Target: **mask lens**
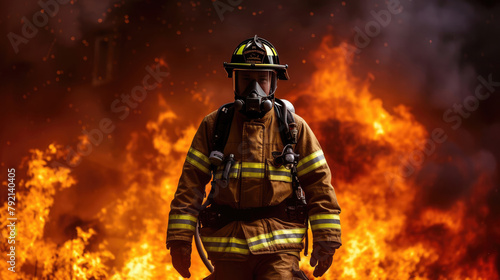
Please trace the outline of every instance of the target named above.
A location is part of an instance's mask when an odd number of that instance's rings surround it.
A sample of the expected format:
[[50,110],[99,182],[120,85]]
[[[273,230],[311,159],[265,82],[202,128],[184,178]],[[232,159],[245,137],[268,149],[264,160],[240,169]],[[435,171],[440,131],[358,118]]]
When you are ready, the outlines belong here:
[[252,81],[257,81],[262,88],[269,87],[269,94],[274,93],[276,88],[277,80],[277,76],[275,70],[258,70],[238,69],[234,69],[233,72],[233,90],[235,94],[241,96],[245,90]]

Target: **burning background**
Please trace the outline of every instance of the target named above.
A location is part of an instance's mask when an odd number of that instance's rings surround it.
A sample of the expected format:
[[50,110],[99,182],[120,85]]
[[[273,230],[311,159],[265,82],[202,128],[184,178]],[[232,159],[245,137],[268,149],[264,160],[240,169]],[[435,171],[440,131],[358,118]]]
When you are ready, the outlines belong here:
[[[283,63],[289,64],[290,81],[280,83],[276,96],[290,100],[318,135],[334,175],[334,183],[342,210],[343,245],[335,256],[333,266],[322,279],[500,279],[500,198],[498,177],[500,153],[499,86],[500,76],[498,48],[500,5],[495,1],[366,0],[360,1],[149,1],[45,0],[39,1],[1,1],[2,69],[0,126],[2,181],[0,218],[2,237],[1,279],[181,279],[171,265],[165,242],[168,210],[190,141],[202,117],[233,99],[232,86],[222,67],[239,41],[257,34],[273,42]],[[16,274],[8,269],[7,168],[16,168]],[[194,251],[192,271],[194,280],[209,275]],[[143,88],[143,78],[154,72],[150,87]],[[303,257],[302,267],[312,279],[312,271]]]

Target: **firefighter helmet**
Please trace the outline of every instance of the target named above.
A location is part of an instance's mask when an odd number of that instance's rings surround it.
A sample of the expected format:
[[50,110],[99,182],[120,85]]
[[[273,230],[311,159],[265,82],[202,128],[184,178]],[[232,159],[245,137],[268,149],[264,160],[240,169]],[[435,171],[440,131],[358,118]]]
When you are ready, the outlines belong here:
[[279,64],[279,59],[277,51],[272,44],[268,41],[255,35],[254,37],[247,39],[240,43],[234,51],[232,55],[230,63],[224,62],[224,67],[227,72],[229,78],[232,78],[234,69],[241,70],[247,69],[252,70],[272,70],[276,71],[278,80],[288,80],[289,78],[287,71],[288,64],[283,65]]

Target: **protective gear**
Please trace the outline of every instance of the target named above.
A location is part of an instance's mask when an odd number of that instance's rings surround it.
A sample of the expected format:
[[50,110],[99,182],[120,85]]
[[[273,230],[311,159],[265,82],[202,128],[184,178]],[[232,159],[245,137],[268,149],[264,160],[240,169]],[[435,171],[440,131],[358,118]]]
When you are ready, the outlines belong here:
[[315,267],[313,274],[314,277],[319,277],[323,275],[330,267],[332,263],[335,250],[339,248],[340,244],[336,242],[332,241],[322,241],[318,242],[313,242],[313,251],[311,255],[310,264],[313,267]]
[[[195,135],[185,161],[177,189],[170,208],[167,236],[167,242],[181,240],[190,243],[196,230],[200,229],[201,240],[209,258],[215,266],[214,274],[217,279],[234,279],[240,277],[250,277],[258,273],[258,279],[308,279],[297,267],[307,225],[301,221],[289,220],[261,212],[275,206],[287,206],[288,199],[294,197],[295,183],[300,181],[302,187],[301,204],[305,199],[308,207],[303,207],[303,211],[295,211],[295,217],[309,216],[314,242],[331,241],[341,244],[340,210],[331,181],[331,174],[320,145],[311,129],[302,118],[285,110],[286,104],[274,98],[278,79],[288,80],[287,65],[280,65],[276,49],[267,41],[256,36],[241,43],[234,52],[230,63],[223,63],[228,76],[234,79],[235,103],[240,103],[240,111],[231,106],[224,106],[204,118]],[[205,193],[205,187],[212,177],[212,190],[207,200],[228,210],[227,222],[201,227],[197,227],[198,215],[206,204],[202,204]],[[286,161],[274,166],[273,151],[283,151],[286,144],[293,144],[293,154],[300,155],[297,166],[290,170],[285,167]],[[215,124],[219,112],[226,114],[230,118],[223,118],[229,128],[222,134]],[[221,215],[217,211],[207,214],[207,221],[215,221]],[[189,272],[182,261],[178,271],[185,274]],[[267,72],[266,81],[261,82],[256,78]],[[240,75],[247,75],[248,79],[237,79]],[[287,261],[275,259],[288,257]],[[290,262],[290,256],[297,259]],[[252,213],[260,213],[256,218]],[[183,261],[187,258],[176,258]]]
[[[282,166],[278,168],[274,166],[272,152],[284,148],[279,129],[280,125],[273,108],[260,119],[250,119],[238,111],[234,111],[227,142],[223,150],[224,155],[234,154],[234,162],[229,171],[229,179],[227,184],[222,184],[221,180],[225,164],[221,164],[214,174],[214,192],[213,199],[216,204],[238,209],[246,209],[278,205],[292,195],[292,179],[291,172]],[[254,254],[273,254],[283,252],[300,252],[303,248],[303,239],[306,228],[305,224],[287,222],[274,218],[265,218],[252,221],[233,221],[219,228],[203,227],[200,232],[205,249],[211,261],[244,261]],[[341,244],[339,215],[340,210],[331,181],[331,174],[320,145],[307,123],[299,115],[293,114],[297,130],[297,142],[293,151],[301,156],[296,171],[305,193],[314,241],[335,241]],[[175,196],[172,201],[167,234],[167,241],[180,240],[191,241],[195,230],[198,214],[201,209],[206,184],[211,180],[209,155],[213,148],[212,137],[217,110],[204,118],[196,133],[186,158]]]
[[[235,109],[234,103],[228,103],[223,105],[217,110],[214,127],[212,133],[212,144],[211,146],[213,150],[210,153],[209,159],[212,168],[215,167],[221,166],[224,160],[224,156],[223,151],[228,139]],[[288,101],[283,99],[275,99],[275,114],[278,119],[280,135],[283,145],[292,144],[296,144],[298,132],[297,125],[293,116],[294,109],[292,104]],[[210,200],[207,205],[211,203]]]
[[[288,80],[287,65],[280,65],[278,55],[273,45],[266,40],[255,35],[254,37],[246,40],[239,44],[233,53],[230,63],[223,62],[229,78],[233,77],[233,88],[235,95],[235,108],[250,118],[260,118],[274,106],[274,93],[277,87],[277,79]],[[261,87],[257,81],[252,81],[249,85],[243,86],[244,90],[242,88],[240,76],[244,70],[243,74],[248,74],[248,71],[258,71],[261,73],[265,73],[270,84],[268,93]]]
[[[246,221],[244,222],[266,219],[276,218],[286,222],[305,224],[306,216],[304,215],[301,216],[296,213],[296,205],[293,204],[294,199],[290,198],[277,205],[265,207],[245,209],[235,209],[228,206],[224,206],[215,204],[212,204],[208,207],[200,212],[199,218],[203,227],[221,228],[231,222],[236,221]],[[295,213],[289,213],[291,208]]]
[[220,261],[216,261],[214,264],[216,268],[212,274],[203,280],[232,280],[236,279],[241,280],[266,279],[308,280],[308,279],[304,272],[299,269],[299,256],[286,253],[279,253],[277,254],[255,255],[251,255],[247,262]]
[[179,273],[182,277],[186,278],[190,278],[191,276],[189,269],[191,265],[191,256],[192,248],[191,243],[186,241],[180,240],[172,240],[167,243],[167,249],[170,249],[171,259],[172,257],[172,263],[174,267]]
[[277,152],[273,152],[272,154],[274,158],[274,165],[278,167],[283,166],[288,169],[290,169],[295,165],[297,165],[299,159],[299,155],[293,152],[293,148],[291,144],[287,144],[289,145],[286,145],[281,153]]
[[274,94],[269,96],[267,95],[256,80],[253,80],[248,86],[243,93],[242,96],[235,95],[235,100],[234,105],[236,110],[244,114],[248,117],[252,119],[257,119],[263,117],[265,113],[271,110],[274,103]]
[[281,99],[281,100],[286,107],[290,112],[295,113],[295,109],[292,103],[289,101],[285,99]]
[[[255,35],[253,38],[246,39],[237,46],[232,55],[230,63],[224,62],[224,67],[227,72],[229,78],[233,78],[233,70],[238,69],[266,70],[265,69],[275,70],[277,74],[277,79],[284,80],[288,80],[289,78],[287,71],[288,65],[279,65],[279,57],[277,52],[273,45],[268,41]],[[274,93],[275,88],[270,90]]]
[[259,82],[265,82],[269,84],[265,86],[265,88],[269,87],[268,92],[262,88],[262,91],[266,94],[264,95],[274,96],[274,93],[277,87],[277,83],[276,72],[273,70],[249,70],[235,69],[233,76],[233,90],[236,96],[243,98],[247,96],[246,90],[250,85],[250,81],[255,80]]

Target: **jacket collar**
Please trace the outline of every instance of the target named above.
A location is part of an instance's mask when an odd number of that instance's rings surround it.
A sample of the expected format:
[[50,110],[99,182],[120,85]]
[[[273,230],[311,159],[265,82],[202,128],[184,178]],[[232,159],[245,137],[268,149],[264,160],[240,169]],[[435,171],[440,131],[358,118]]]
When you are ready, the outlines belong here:
[[235,111],[235,115],[236,119],[240,122],[255,122],[262,123],[266,126],[268,126],[272,120],[275,113],[274,110],[274,102],[272,108],[272,109],[265,114],[262,118],[258,119],[253,119],[249,118],[240,112],[239,111]]

